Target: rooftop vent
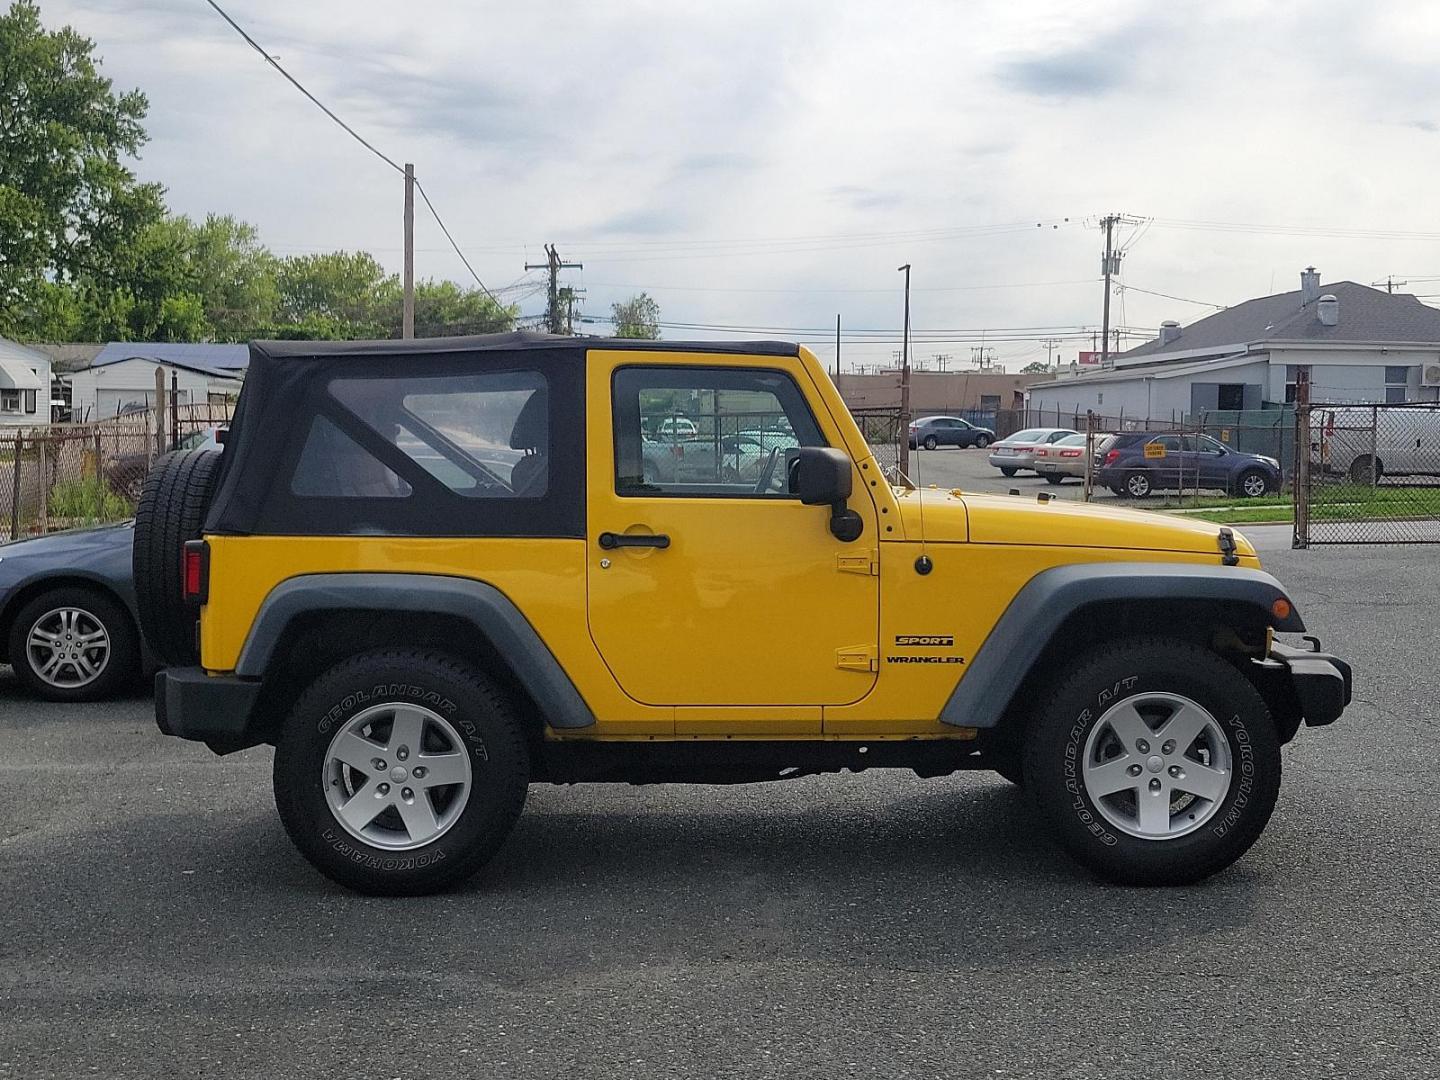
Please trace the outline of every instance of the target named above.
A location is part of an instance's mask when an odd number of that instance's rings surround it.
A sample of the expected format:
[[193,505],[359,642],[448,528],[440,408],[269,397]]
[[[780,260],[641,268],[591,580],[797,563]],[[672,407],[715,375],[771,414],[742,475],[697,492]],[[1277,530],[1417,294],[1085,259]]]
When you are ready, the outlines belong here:
[[1179,323],[1174,320],[1167,320],[1160,323],[1159,338],[1161,346],[1167,345],[1177,340],[1181,335],[1181,328]]
[[1315,267],[1311,266],[1303,270],[1300,276],[1301,280],[1301,295],[1302,307],[1307,306],[1320,298],[1320,276]]
[[1317,318],[1321,324],[1332,327],[1338,325],[1339,313],[1339,301],[1332,293],[1320,297],[1317,304]]

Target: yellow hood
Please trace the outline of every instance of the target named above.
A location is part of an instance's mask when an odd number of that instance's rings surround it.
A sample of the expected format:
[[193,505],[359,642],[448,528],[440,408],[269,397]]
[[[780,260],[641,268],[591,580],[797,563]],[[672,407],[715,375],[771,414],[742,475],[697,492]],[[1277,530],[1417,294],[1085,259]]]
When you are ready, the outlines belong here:
[[[1151,511],[1123,509],[1056,498],[1043,501],[1033,496],[987,495],[929,489],[897,492],[907,540],[921,537],[921,505],[923,501],[925,539],[933,542],[966,541],[978,543],[1190,552],[1218,555],[1219,524]],[[1234,532],[1237,555],[1255,556],[1255,549],[1242,534]]]

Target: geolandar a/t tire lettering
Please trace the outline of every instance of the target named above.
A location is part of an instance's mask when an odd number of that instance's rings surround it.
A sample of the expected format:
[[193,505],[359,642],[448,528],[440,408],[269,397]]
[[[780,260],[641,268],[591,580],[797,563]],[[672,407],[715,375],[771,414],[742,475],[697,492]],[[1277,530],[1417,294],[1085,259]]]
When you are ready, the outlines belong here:
[[1096,649],[1080,659],[1027,727],[1023,762],[1026,787],[1063,847],[1081,863],[1110,880],[1135,885],[1177,885],[1196,882],[1232,864],[1259,838],[1274,808],[1281,778],[1280,746],[1272,719],[1260,694],[1233,665],[1195,644],[1165,638],[1132,638]]
[[528,749],[507,698],[493,682],[465,663],[430,650],[385,649],[355,656],[322,675],[300,698],[280,735],[273,763],[276,806],[289,836],[309,861],[329,878],[365,894],[412,895],[434,892],[470,876],[492,857],[506,838],[523,806],[529,779]]

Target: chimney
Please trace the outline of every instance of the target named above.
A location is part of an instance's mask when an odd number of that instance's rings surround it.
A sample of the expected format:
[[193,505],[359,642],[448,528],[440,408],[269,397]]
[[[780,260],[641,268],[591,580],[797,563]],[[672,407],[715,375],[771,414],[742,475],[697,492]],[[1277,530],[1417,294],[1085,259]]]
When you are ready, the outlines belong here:
[[1322,325],[1332,327],[1338,325],[1339,313],[1339,301],[1333,294],[1327,294],[1319,298],[1316,308],[1318,320]]
[[1301,274],[1301,296],[1302,308],[1307,306],[1319,299],[1320,276],[1315,267],[1309,266]]
[[1159,342],[1162,347],[1167,345],[1177,340],[1181,334],[1180,324],[1174,320],[1165,320],[1160,324],[1159,337]]

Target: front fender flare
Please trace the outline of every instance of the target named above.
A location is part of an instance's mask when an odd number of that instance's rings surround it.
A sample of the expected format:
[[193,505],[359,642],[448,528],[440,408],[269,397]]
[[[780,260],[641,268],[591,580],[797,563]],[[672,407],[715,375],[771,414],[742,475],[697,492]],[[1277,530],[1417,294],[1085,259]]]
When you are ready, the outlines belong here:
[[1304,624],[1293,604],[1287,619],[1276,619],[1271,608],[1276,599],[1289,599],[1280,583],[1270,574],[1254,569],[1205,565],[1150,563],[1084,563],[1051,568],[1036,575],[1017,593],[977,652],[938,717],[945,724],[986,729],[999,724],[1014,693],[1066,619],[1089,605],[1118,601],[1164,604],[1187,599],[1236,604],[1255,609],[1272,627],[1287,632],[1304,631]]
[[515,678],[536,702],[550,727],[572,729],[594,725],[594,715],[556,658],[513,602],[495,587],[473,579],[440,575],[385,573],[338,573],[303,575],[287,579],[271,590],[261,605],[237,661],[235,675],[247,678],[262,678],[287,627],[298,616],[319,611],[377,611],[395,613],[438,614],[454,616],[469,622],[507,661]]

